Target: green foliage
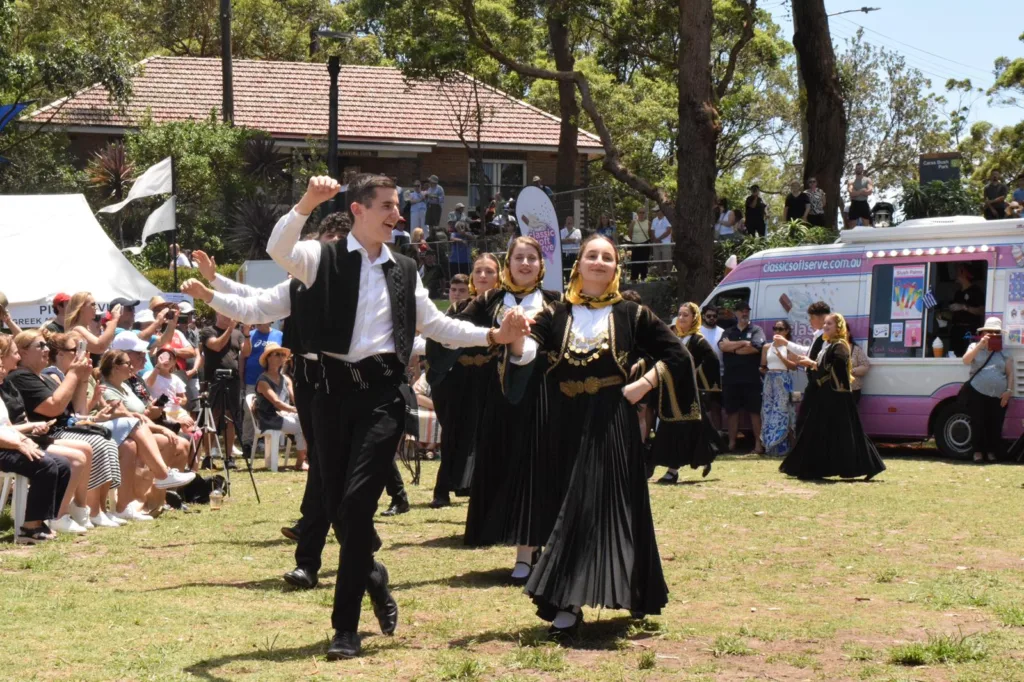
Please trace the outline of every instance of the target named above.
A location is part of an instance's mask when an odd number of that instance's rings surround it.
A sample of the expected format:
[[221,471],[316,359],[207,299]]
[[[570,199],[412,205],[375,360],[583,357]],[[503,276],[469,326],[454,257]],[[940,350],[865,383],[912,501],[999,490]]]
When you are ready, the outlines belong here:
[[10,126],[11,133],[0,134],[0,145],[8,143],[9,150],[4,153],[10,163],[0,163],[0,194],[78,193],[82,191],[85,181],[84,175],[74,168],[72,158],[68,150],[68,138],[62,133],[43,133],[31,135],[27,131]]
[[889,663],[907,666],[916,666],[938,664],[960,664],[984,659],[988,654],[984,641],[977,636],[949,635],[929,636],[927,643],[914,643],[895,647],[890,650]]
[[942,108],[944,100],[929,91],[932,83],[917,69],[909,66],[899,53],[865,42],[862,29],[854,37],[848,40],[846,50],[837,56],[837,66],[849,123],[847,139],[846,170],[851,175],[856,163],[863,162],[878,191],[897,187],[917,177],[920,153],[948,151],[951,143],[949,125]]
[[904,183],[900,202],[906,219],[962,215],[979,215],[981,210],[981,199],[980,192],[976,187],[956,180],[946,182],[934,181],[922,187],[917,182],[909,181]]
[[[142,275],[162,292],[172,292],[176,291],[174,284],[174,272],[168,268],[154,268],[146,270],[139,269]],[[238,271],[241,266],[235,263],[218,264],[217,272],[230,279],[235,279]],[[202,277],[198,269],[178,268],[178,286],[187,279],[194,278],[202,280]],[[204,302],[196,299],[195,304],[197,315],[202,318],[210,318],[215,312]]]
[[732,656],[746,656],[755,652],[740,638],[732,635],[719,635],[714,641],[710,650],[713,656],[717,657]]
[[769,231],[766,237],[755,236],[732,242],[718,242],[715,246],[715,273],[716,281],[721,279],[725,273],[725,261],[732,255],[736,255],[739,263],[754,254],[768,249],[785,248],[808,245],[834,243],[837,238],[837,232],[826,228],[813,227],[800,220],[792,220]]
[[[995,62],[996,81],[988,91],[993,102],[1000,105],[1022,107],[1024,103],[1021,98],[1024,97],[1024,58],[1011,59],[1006,57],[1000,57]],[[1024,43],[1024,34],[1018,37],[1020,41]]]

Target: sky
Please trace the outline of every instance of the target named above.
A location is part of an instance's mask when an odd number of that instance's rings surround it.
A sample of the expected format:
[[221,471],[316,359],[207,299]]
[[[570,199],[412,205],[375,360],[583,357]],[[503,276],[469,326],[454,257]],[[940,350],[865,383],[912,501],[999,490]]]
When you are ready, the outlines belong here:
[[[865,41],[901,53],[910,65],[920,70],[929,78],[936,93],[943,94],[946,80],[970,78],[975,87],[988,88],[994,82],[993,65],[996,58],[1002,56],[1013,58],[1024,56],[1024,44],[1017,39],[1024,30],[1024,15],[994,10],[993,4],[966,0],[826,0],[826,9],[831,14],[864,6],[881,8],[867,14],[860,12],[830,17],[830,28],[838,52],[845,38],[852,37],[860,26],[865,27]],[[1024,119],[1024,110],[1015,107],[987,106],[987,97],[983,95],[972,106],[971,121],[986,120],[998,126],[1014,124]],[[785,35],[791,38],[792,26],[789,0],[763,0],[760,4],[771,12],[776,22],[786,30]]]

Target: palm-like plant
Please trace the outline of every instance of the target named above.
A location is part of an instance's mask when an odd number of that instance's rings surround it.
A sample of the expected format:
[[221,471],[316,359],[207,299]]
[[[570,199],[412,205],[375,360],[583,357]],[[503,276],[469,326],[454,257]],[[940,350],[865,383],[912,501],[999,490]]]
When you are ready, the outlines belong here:
[[279,211],[260,194],[257,194],[237,201],[232,210],[232,219],[225,236],[225,245],[243,259],[265,259],[267,242],[277,220]]
[[120,141],[108,145],[93,155],[88,164],[86,170],[88,182],[96,193],[99,200],[103,203],[122,200],[127,193],[128,186],[134,176],[135,166],[127,157],[124,145]]
[[258,135],[246,140],[243,150],[243,159],[245,175],[255,182],[268,185],[281,179],[284,166],[287,159],[279,154],[275,141],[270,136]]

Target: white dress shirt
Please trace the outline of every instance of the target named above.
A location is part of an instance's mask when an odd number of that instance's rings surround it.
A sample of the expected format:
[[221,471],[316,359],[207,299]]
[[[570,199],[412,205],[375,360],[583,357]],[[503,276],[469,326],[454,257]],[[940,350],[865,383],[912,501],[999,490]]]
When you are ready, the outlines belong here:
[[809,354],[812,345],[817,338],[822,335],[823,330],[816,330],[813,335],[811,344],[807,346],[803,346],[792,341],[787,342],[787,347],[790,352],[805,356]]
[[[269,289],[256,288],[227,278],[217,273],[212,284],[214,291],[213,298],[209,304],[215,311],[244,324],[257,324],[270,323],[287,318],[291,313],[290,280],[286,280]],[[319,357],[314,353],[300,353],[305,359],[316,361]]]
[[[352,231],[346,240],[349,252],[359,252],[362,261],[360,271],[359,292],[349,352],[344,354],[328,353],[323,354],[348,362],[354,363],[374,355],[395,352],[390,302],[383,269],[384,262],[396,260],[387,245],[382,243],[380,255],[371,262],[365,249]],[[309,287],[315,282],[321,255],[321,244],[313,241],[298,241],[306,218],[293,209],[278,221],[268,241],[267,252],[278,264]],[[489,329],[444,316],[431,301],[428,292],[418,275],[415,289],[416,327],[424,336],[453,347],[486,346]]]
[[660,217],[653,220],[651,224],[652,239],[657,243],[671,243],[671,226],[667,217]]

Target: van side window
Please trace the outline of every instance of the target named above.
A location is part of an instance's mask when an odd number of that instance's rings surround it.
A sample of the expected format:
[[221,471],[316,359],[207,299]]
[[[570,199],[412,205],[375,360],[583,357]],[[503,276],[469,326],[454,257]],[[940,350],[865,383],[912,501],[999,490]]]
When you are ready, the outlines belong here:
[[882,264],[873,267],[871,304],[867,332],[869,358],[917,358],[954,355],[961,358],[984,320],[987,272],[987,261],[941,261],[937,262]]
[[[751,292],[749,288],[743,287],[720,292],[713,300],[711,304],[718,308],[718,326],[723,329],[728,329],[736,325],[735,307],[740,303],[750,303]],[[752,315],[752,319],[758,311],[754,310]]]

